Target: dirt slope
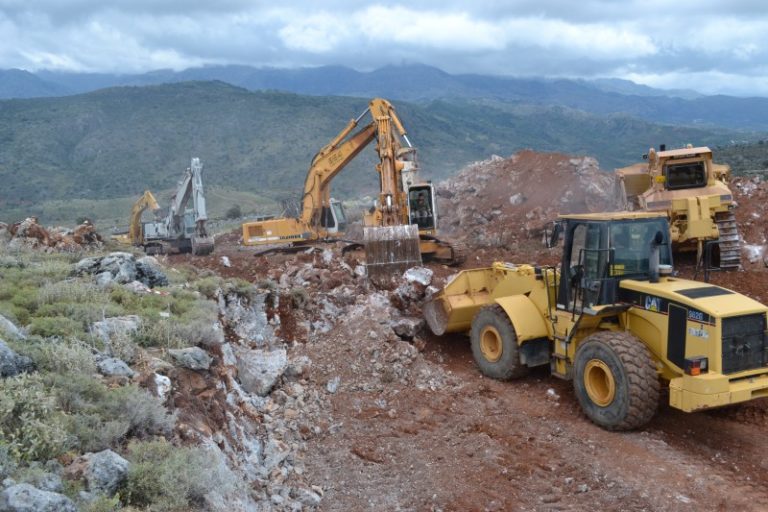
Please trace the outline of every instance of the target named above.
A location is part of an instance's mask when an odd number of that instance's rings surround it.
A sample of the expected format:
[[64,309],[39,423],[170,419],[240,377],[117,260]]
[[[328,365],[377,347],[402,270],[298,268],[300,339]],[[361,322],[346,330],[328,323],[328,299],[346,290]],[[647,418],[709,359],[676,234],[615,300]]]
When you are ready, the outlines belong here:
[[[712,412],[685,414],[662,405],[651,425],[639,432],[611,433],[596,427],[581,413],[569,382],[557,380],[543,370],[515,382],[499,382],[482,377],[475,367],[466,337],[457,335],[438,338],[422,332],[413,337],[395,334],[391,319],[418,314],[418,301],[393,300],[397,292],[377,292],[355,278],[356,261],[341,258],[338,248],[322,253],[257,257],[237,246],[235,235],[222,239],[213,256],[198,258],[177,256],[173,259],[253,281],[271,277],[287,295],[301,282],[310,300],[301,307],[291,306],[279,312],[284,336],[296,340],[290,357],[307,356],[313,364],[305,385],[323,396],[327,404],[306,436],[305,479],[323,489],[322,510],[567,511],[757,511],[768,510],[768,446],[761,440],[768,424],[768,404],[765,400]],[[510,159],[494,159],[471,166],[440,187],[441,213],[453,236],[465,239],[473,249],[467,268],[497,260],[557,263],[557,252],[543,249],[539,243],[540,227],[559,211],[600,210],[610,188],[594,160],[524,152]],[[747,245],[766,245],[766,184],[737,181],[733,187],[739,204],[737,213]],[[759,260],[739,272],[713,274],[712,280],[767,302],[768,274]],[[440,286],[455,269],[432,265],[433,285]],[[682,275],[693,275],[691,262],[681,261]]]

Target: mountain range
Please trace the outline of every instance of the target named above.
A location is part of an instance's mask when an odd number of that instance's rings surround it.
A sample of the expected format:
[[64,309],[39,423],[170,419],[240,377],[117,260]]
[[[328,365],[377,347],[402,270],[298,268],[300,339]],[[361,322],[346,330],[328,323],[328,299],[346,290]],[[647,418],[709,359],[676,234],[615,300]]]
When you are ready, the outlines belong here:
[[340,95],[366,98],[380,96],[395,100],[423,103],[436,100],[477,99],[552,106],[556,105],[601,115],[624,114],[655,123],[710,127],[725,127],[733,130],[748,131],[768,131],[768,98],[744,98],[720,95],[708,97],[689,90],[659,90],[620,79],[583,80],[528,78],[463,74],[454,75],[426,65],[386,66],[366,73],[341,66],[326,66],[311,68],[285,69],[228,65],[193,68],[180,71],[160,70],[139,74],[74,73],[45,71],[34,73],[18,70],[0,71],[0,98],[44,97],[77,94],[114,86],[152,85],[190,81],[217,80],[253,91],[276,90],[307,95]]

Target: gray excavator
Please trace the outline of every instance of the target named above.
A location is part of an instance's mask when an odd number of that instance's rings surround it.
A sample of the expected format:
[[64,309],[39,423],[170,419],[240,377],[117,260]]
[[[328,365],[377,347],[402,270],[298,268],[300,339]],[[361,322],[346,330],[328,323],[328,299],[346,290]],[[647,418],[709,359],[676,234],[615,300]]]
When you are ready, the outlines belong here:
[[[205,198],[203,190],[202,175],[203,166],[199,158],[192,158],[190,167],[186,169],[184,176],[178,186],[167,211],[156,220],[142,224],[142,239],[140,244],[147,254],[158,254],[172,251],[179,252],[190,252],[195,255],[206,255],[212,253],[214,249],[214,238],[208,235],[206,228],[207,215]],[[191,208],[187,208],[191,198],[192,202]]]

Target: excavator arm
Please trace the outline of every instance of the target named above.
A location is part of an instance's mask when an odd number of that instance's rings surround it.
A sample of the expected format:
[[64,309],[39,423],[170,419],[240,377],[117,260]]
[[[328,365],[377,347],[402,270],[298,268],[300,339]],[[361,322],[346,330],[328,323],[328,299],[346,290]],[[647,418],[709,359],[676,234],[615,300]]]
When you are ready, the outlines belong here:
[[130,242],[134,245],[139,246],[143,244],[143,235],[141,223],[141,218],[144,211],[148,208],[154,211],[158,210],[160,207],[154,195],[147,189],[143,194],[134,204],[132,208],[128,235]]

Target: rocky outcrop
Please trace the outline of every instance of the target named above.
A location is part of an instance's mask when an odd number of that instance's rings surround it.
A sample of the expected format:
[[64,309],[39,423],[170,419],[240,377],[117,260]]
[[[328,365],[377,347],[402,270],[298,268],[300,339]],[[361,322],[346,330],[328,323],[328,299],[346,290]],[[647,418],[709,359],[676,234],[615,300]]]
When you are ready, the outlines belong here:
[[177,349],[173,349],[169,350],[169,353],[176,365],[192,370],[208,370],[213,360],[206,351],[198,347],[187,347],[189,348]]
[[4,341],[0,340],[0,377],[12,377],[22,373],[34,370],[34,365],[31,359],[25,356],[21,356],[11,349]]
[[286,350],[281,348],[269,351],[259,349],[253,350],[239,347],[235,352],[237,362],[238,378],[243,388],[246,392],[262,396],[267,396],[288,367],[288,360]]
[[0,510],[8,512],[78,512],[78,509],[72,501],[64,495],[53,492],[42,490],[28,484],[23,483],[11,486],[4,490],[0,495]]

